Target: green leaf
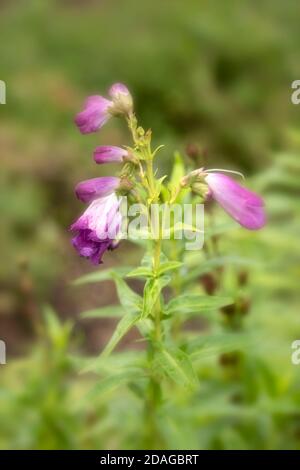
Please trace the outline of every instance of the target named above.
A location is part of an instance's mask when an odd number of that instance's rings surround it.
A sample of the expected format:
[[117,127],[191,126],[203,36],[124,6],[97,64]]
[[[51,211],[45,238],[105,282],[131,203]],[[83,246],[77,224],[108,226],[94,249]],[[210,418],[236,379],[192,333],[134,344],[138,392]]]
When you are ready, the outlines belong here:
[[64,322],[60,322],[59,318],[51,306],[45,305],[43,309],[43,313],[45,321],[46,333],[53,345],[54,349],[62,349],[66,347],[70,339],[72,330],[74,325],[72,321],[68,320]]
[[167,262],[162,264],[159,269],[158,271],[158,275],[160,276],[165,273],[172,270],[176,270],[177,269],[183,265],[184,264],[178,261],[169,261]]
[[48,332],[54,337],[60,334],[62,327],[62,325],[59,320],[57,315],[51,306],[47,305],[45,305],[43,311],[44,316],[47,329]]
[[141,313],[142,303],[142,298],[130,288],[126,282],[115,272],[113,272],[112,276],[115,282],[118,296],[121,304],[125,309],[128,313],[137,312]]
[[141,318],[145,318],[150,315],[152,311],[154,306],[158,299],[162,290],[172,279],[168,276],[164,276],[159,278],[152,278],[147,281],[144,288],[143,303],[142,313]]
[[157,196],[159,196],[161,191],[163,181],[167,178],[167,175],[164,175],[164,176],[160,178],[157,180],[156,180],[155,184],[156,188],[156,192]]
[[138,314],[130,312],[125,315],[120,321],[117,326],[111,338],[101,354],[101,357],[107,357],[113,350],[126,333],[137,323],[140,318],[140,314]]
[[169,185],[170,183],[170,187],[175,187],[179,185],[182,178],[185,174],[185,168],[184,164],[183,159],[179,152],[175,152],[174,157],[174,163],[171,175]]
[[97,308],[86,311],[80,314],[80,317],[84,319],[89,318],[94,318],[115,317],[120,317],[124,315],[124,309],[122,306],[118,305],[111,305],[100,308]]
[[160,145],[157,147],[155,149],[152,154],[153,159],[159,151],[166,146],[163,144],[161,145]]
[[122,385],[127,384],[138,379],[144,378],[145,376],[142,370],[138,369],[129,369],[129,370],[114,375],[106,378],[97,383],[89,392],[86,397],[91,398],[95,397],[104,393],[110,392]]
[[95,283],[109,280],[113,280],[113,276],[116,274],[121,275],[119,276],[126,275],[131,269],[132,271],[132,267],[121,267],[119,268],[109,269],[105,270],[101,270],[87,274],[83,276],[72,282],[73,285],[80,285],[88,283]]
[[126,277],[130,278],[134,277],[141,278],[147,278],[152,276],[153,274],[151,269],[143,266],[137,267],[139,268],[134,269],[127,274]]
[[164,373],[172,380],[176,383],[185,387],[195,385],[197,382],[197,378],[195,373],[191,362],[188,355],[180,349],[172,348],[166,349],[161,346],[155,355],[155,363],[156,367],[163,369]]
[[220,308],[233,303],[232,299],[228,297],[209,296],[194,294],[184,294],[171,300],[167,306],[165,314],[169,315],[179,313],[183,314],[190,313],[201,313],[201,310],[212,310]]
[[176,233],[186,232],[199,233],[203,233],[204,235],[204,229],[197,228],[196,226],[189,224],[188,224],[181,222],[177,222],[173,227],[167,228],[162,231],[162,236],[166,238],[169,238],[176,235]]
[[216,355],[227,352],[231,352],[237,350],[247,350],[253,343],[254,339],[252,335],[245,333],[229,333],[223,332],[218,334],[208,335],[200,335],[195,339],[188,342],[187,346],[187,350],[190,355],[194,360],[199,359]]
[[113,370],[115,374],[122,372],[126,369],[139,368],[145,368],[147,364],[146,353],[143,351],[139,351],[138,355],[136,351],[130,350],[125,350],[127,351],[115,352],[109,356],[103,357],[101,355],[93,359],[89,358],[76,357],[72,356],[71,360],[76,367],[80,373],[92,372],[103,375],[110,374]]

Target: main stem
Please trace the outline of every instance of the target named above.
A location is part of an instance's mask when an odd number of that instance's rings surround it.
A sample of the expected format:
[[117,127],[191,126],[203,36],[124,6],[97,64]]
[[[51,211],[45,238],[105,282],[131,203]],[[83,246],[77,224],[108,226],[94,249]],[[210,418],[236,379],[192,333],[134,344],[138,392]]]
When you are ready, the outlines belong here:
[[[150,376],[148,388],[145,401],[145,417],[146,421],[145,425],[145,438],[144,447],[150,449],[156,449],[162,445],[158,426],[157,425],[157,410],[160,405],[161,399],[161,386],[159,380],[156,375],[154,369],[154,364],[155,346],[162,340],[161,321],[161,305],[160,298],[158,298],[153,308],[152,315],[154,327],[153,335],[148,342],[148,358],[150,369]],[[144,131],[140,134],[136,118],[133,114],[128,116],[128,124],[132,134],[133,140],[137,150],[141,153],[145,162],[145,173],[141,174],[141,180],[145,182],[145,187],[147,191],[149,220],[151,221],[151,203],[159,204],[159,195],[157,194],[156,187],[155,177],[153,169],[153,156],[150,146],[150,140],[145,146]],[[160,266],[161,250],[161,231],[159,222],[159,237],[153,241],[152,245],[153,275],[154,279],[158,274]]]
[[[160,299],[159,297],[154,307],[154,312],[155,334],[155,340],[159,342],[161,339],[161,308]],[[160,266],[161,243],[161,242],[160,238],[154,242],[153,268],[155,275],[157,274]]]
[[[150,339],[148,348],[149,352],[148,354],[151,372],[145,410],[146,412],[146,426],[148,430],[146,438],[146,442],[149,447],[154,449],[161,446],[161,442],[159,430],[157,426],[157,410],[160,405],[161,397],[161,386],[159,381],[155,374],[153,365],[155,350],[155,343],[159,343],[162,337],[161,326],[161,305],[160,298],[158,298],[153,308],[153,318],[154,326],[153,343]],[[148,155],[149,159],[146,162],[146,176],[148,181],[149,191],[149,207],[152,201],[154,204],[159,202],[159,198],[156,194],[155,187],[155,179],[153,169],[153,160],[152,155]],[[161,240],[160,227],[159,227],[157,239],[153,240],[152,248],[153,270],[154,277],[158,275],[160,265],[161,249]]]

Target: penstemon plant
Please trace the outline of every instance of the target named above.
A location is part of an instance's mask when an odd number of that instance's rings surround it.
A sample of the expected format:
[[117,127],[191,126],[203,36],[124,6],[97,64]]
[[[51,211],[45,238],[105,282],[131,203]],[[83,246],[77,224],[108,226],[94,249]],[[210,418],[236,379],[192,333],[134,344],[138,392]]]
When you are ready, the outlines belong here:
[[[83,111],[76,116],[75,121],[81,133],[86,134],[98,131],[110,118],[117,116],[125,119],[132,138],[132,144],[123,148],[112,146],[100,146],[95,149],[94,156],[95,163],[119,162],[121,166],[118,176],[98,177],[79,183],[75,190],[78,199],[90,205],[71,227],[74,236],[71,242],[79,254],[97,265],[101,263],[105,251],[115,249],[126,236],[145,248],[145,254],[139,267],[103,270],[83,277],[77,283],[91,282],[112,279],[116,284],[121,306],[106,307],[85,313],[85,317],[121,316],[116,329],[97,362],[95,369],[107,372],[112,363],[113,374],[109,374],[109,384],[131,383],[133,388],[144,401],[145,425],[142,445],[147,448],[163,447],[163,441],[158,420],[170,382],[189,388],[195,387],[198,381],[189,347],[183,338],[185,320],[196,314],[210,312],[232,304],[232,298],[210,295],[201,295],[190,274],[187,253],[197,261],[197,252],[202,246],[201,242],[192,245],[186,243],[186,239],[200,234],[203,238],[203,208],[209,200],[215,200],[237,223],[250,230],[257,230],[265,224],[264,202],[259,196],[238,184],[234,179],[224,173],[237,173],[233,171],[203,168],[186,170],[181,156],[176,154],[172,174],[161,177],[154,163],[158,158],[160,147],[151,149],[151,130],[144,130],[139,124],[135,114],[132,96],[125,85],[117,83],[109,89],[109,99],[99,96],[92,96],[87,99]],[[137,327],[147,344],[147,352],[128,355],[124,352],[123,369],[111,362],[111,354],[121,339],[133,326]],[[128,213],[132,207],[139,209],[139,230],[131,231],[128,219],[124,235],[124,212],[121,205],[126,197]],[[125,279],[143,279],[142,295],[132,290]],[[188,221],[182,219],[183,209],[191,207],[191,215]],[[165,218],[165,210],[170,217]]]

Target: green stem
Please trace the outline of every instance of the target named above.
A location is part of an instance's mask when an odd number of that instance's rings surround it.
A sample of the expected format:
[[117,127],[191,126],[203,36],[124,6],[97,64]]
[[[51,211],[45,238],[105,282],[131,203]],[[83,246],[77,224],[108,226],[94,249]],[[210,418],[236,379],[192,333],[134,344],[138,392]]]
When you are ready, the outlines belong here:
[[[159,342],[161,339],[161,304],[160,299],[159,297],[154,307],[154,311],[155,333],[155,340]],[[160,265],[161,244],[161,240],[159,237],[159,239],[155,241],[154,246],[154,267],[153,265],[155,275],[157,275]]]
[[147,179],[149,187],[150,192],[149,196],[154,200],[156,199],[155,182],[154,174],[153,169],[153,162],[152,158],[150,158],[146,160],[146,171]]
[[[146,448],[153,449],[157,449],[161,444],[161,439],[159,429],[157,425],[157,411],[161,402],[161,387],[159,379],[155,376],[154,367],[155,344],[154,345],[150,339],[148,346],[148,357],[150,368],[150,377],[145,406],[146,432],[146,438],[145,440]],[[154,333],[153,337],[154,343],[160,342],[162,337],[161,326],[161,305],[159,297],[153,309]],[[153,269],[154,275],[156,275],[160,266],[161,242],[160,238],[154,241],[153,246]]]
[[[154,330],[153,334],[148,343],[148,357],[150,373],[150,378],[145,400],[145,432],[143,446],[148,449],[155,449],[162,445],[159,429],[157,425],[157,411],[160,406],[161,400],[161,388],[160,381],[154,369],[155,351],[156,344],[162,341],[161,314],[161,302],[159,297],[153,308],[152,315]],[[142,157],[140,164],[140,176],[148,195],[147,204],[149,219],[151,222],[150,211],[152,203],[159,203],[159,195],[157,195],[155,177],[153,167],[153,154],[151,151],[149,133],[148,138],[142,129],[139,133],[137,121],[133,114],[128,117],[128,123],[133,139],[135,147]],[[157,277],[160,266],[161,250],[161,230],[159,226],[159,237],[152,242],[153,277]],[[145,168],[143,168],[143,162],[145,162]]]
[[[161,387],[159,379],[155,375],[153,362],[154,362],[155,347],[150,338],[149,347],[149,360],[151,373],[148,391],[148,397],[146,400],[146,427],[148,430],[148,447],[155,449],[161,442],[159,430],[157,424],[157,411],[160,405],[161,399]],[[159,199],[156,193],[155,186],[155,180],[153,168],[153,159],[150,149],[147,156],[146,165],[146,173],[149,189],[149,207],[152,202],[158,203]],[[162,338],[161,323],[161,305],[160,298],[158,298],[154,306],[153,311],[154,333],[153,335],[154,343],[160,342]],[[160,227],[159,230],[159,237],[153,241],[152,247],[153,259],[153,275],[157,276],[160,267],[161,247],[161,240]]]

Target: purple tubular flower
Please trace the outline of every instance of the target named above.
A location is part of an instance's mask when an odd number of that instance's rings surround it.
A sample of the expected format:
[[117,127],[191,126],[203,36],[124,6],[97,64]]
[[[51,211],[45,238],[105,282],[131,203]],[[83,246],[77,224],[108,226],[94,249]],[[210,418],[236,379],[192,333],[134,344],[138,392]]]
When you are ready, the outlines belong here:
[[84,110],[79,113],[75,118],[75,122],[79,129],[82,134],[86,134],[90,133],[95,132],[103,126],[111,116],[108,110],[113,106],[113,102],[101,96],[95,95],[87,98],[87,99],[84,105]]
[[99,178],[94,178],[80,182],[75,188],[76,197],[83,202],[90,202],[98,198],[104,197],[109,195],[113,193],[119,186],[120,182],[120,178],[116,177],[97,177]]
[[264,202],[261,197],[236,183],[232,178],[220,173],[215,173],[208,173],[205,179],[209,189],[208,197],[211,197],[216,200],[231,217],[244,227],[250,230],[257,230],[264,226],[266,222],[266,218],[264,208]]
[[95,149],[94,154],[94,159],[97,164],[100,164],[112,162],[122,162],[124,157],[128,155],[127,151],[119,147],[113,146],[100,146]]
[[102,263],[102,256],[106,250],[111,250],[117,247],[118,243],[116,239],[121,229],[122,216],[119,210],[121,199],[116,196],[117,195],[113,193],[108,196],[94,200],[86,210],[71,227],[70,230],[77,233],[72,240],[72,244],[81,256],[89,259],[94,264],[98,264]]

